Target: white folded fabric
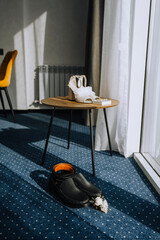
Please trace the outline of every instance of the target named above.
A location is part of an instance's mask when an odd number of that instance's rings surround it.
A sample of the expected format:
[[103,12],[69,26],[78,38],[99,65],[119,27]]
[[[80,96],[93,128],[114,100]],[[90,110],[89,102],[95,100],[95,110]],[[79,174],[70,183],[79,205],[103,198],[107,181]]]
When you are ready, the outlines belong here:
[[73,77],[72,75],[69,81],[68,86],[72,91],[74,95],[75,99],[77,102],[88,103],[92,103],[97,100],[101,98],[97,97],[94,91],[92,91],[92,87],[91,86],[87,86],[86,88],[87,80],[85,75],[74,75]]
[[92,91],[92,87],[88,86],[89,87],[82,87],[78,88],[73,91],[75,95],[75,100],[78,102],[88,103],[92,103],[96,98],[95,92]]
[[84,87],[76,88],[74,92],[75,98],[75,100],[78,102],[89,103],[100,104],[98,105],[106,106],[111,105],[112,101],[106,98],[103,99],[97,96],[96,96],[94,91],[92,91],[92,87],[88,86],[89,87]]

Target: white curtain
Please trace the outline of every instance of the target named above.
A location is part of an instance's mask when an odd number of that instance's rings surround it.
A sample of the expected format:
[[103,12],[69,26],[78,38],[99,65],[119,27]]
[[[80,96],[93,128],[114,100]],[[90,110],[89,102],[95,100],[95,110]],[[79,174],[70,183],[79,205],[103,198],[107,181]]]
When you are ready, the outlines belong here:
[[[131,0],[105,0],[104,19],[103,39],[102,58],[101,78],[100,87],[100,96],[106,97],[119,100],[120,104],[116,107],[107,109],[107,115],[112,145],[112,149],[118,151],[122,154],[126,156],[127,127],[128,111],[128,96],[129,74],[130,64],[129,60],[130,48],[130,35],[131,13]],[[104,150],[108,149],[108,140],[106,132],[106,128],[103,113],[100,109],[98,115],[96,127],[95,150]]]
[[155,1],[155,0],[152,3],[152,9],[150,29],[150,36],[148,56],[147,73],[146,83],[145,100],[145,107],[144,116],[143,129],[142,146],[141,151],[146,153],[147,152],[160,163],[160,39],[159,22],[160,2],[159,0]]

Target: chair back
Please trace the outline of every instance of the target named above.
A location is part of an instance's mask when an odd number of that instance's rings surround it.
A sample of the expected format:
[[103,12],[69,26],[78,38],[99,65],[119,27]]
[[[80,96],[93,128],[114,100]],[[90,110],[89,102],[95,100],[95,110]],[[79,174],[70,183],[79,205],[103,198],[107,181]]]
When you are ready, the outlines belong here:
[[15,51],[11,51],[7,52],[1,64],[0,69],[0,85],[1,89],[3,87],[8,87],[10,84],[11,76],[14,62],[18,52],[17,50],[13,50]]

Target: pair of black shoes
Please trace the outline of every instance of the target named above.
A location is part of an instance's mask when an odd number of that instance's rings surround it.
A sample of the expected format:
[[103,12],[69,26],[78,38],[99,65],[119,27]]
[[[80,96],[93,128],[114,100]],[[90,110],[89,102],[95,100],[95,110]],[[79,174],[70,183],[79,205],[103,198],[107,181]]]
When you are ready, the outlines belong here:
[[50,177],[49,184],[50,191],[55,193],[59,196],[62,203],[70,207],[85,207],[89,205],[90,203],[90,199],[94,197],[95,198],[99,196],[101,196],[101,190],[97,187],[91,183],[80,173],[75,173],[75,170],[73,166],[69,164],[68,164],[61,163],[54,166]]

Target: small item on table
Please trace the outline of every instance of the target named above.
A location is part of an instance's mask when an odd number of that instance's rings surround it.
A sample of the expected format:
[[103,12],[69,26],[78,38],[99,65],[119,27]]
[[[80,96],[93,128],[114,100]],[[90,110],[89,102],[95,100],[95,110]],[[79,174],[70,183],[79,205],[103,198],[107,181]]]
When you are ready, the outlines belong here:
[[95,104],[99,104],[103,106],[111,105],[111,100],[107,99],[108,98],[102,99],[101,98],[93,100],[94,105]]

